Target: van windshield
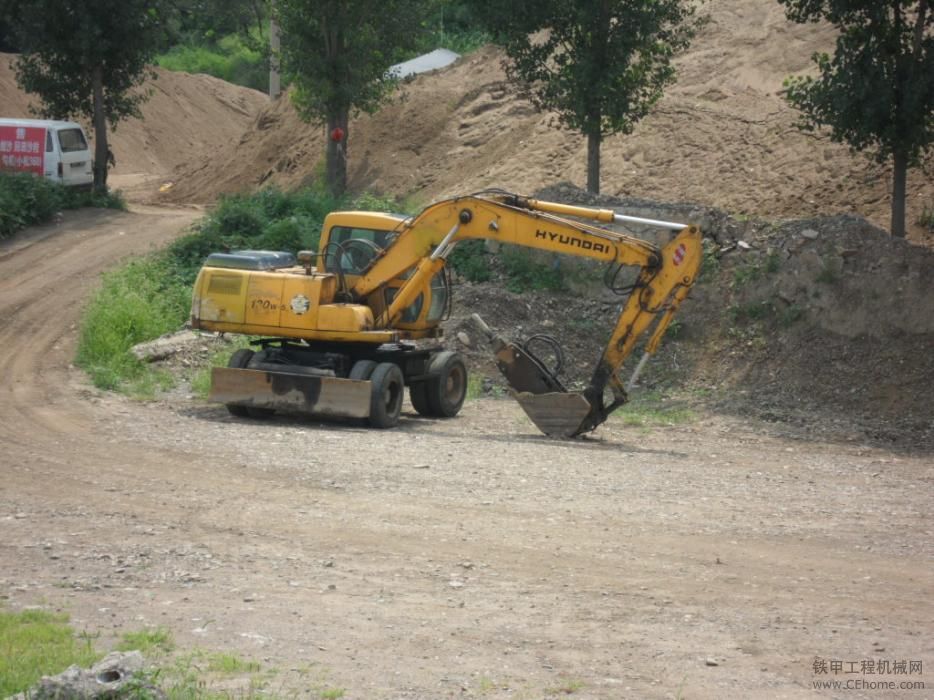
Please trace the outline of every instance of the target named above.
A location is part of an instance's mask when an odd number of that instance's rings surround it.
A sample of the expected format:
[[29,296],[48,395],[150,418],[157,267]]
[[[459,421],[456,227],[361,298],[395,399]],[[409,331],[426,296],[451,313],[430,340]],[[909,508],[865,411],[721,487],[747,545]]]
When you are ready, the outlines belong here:
[[67,129],[58,131],[58,135],[61,151],[64,153],[87,150],[87,144],[83,132],[79,129]]

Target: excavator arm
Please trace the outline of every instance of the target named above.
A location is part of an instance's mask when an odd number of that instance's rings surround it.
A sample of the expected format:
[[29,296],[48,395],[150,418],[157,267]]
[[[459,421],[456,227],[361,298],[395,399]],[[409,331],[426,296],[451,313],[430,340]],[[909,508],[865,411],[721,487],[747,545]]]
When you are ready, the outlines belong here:
[[[354,299],[364,299],[400,275],[409,274],[407,282],[399,288],[391,303],[375,319],[374,328],[391,328],[445,264],[458,243],[465,240],[490,240],[544,251],[587,258],[618,266],[637,266],[640,271],[587,388],[579,393],[565,391],[559,380],[523,348],[496,337],[486,326],[500,368],[529,417],[544,433],[569,436],[591,431],[627,400],[627,392],[618,373],[642,336],[652,328],[638,372],[657,347],[673,315],[696,281],[702,255],[700,230],[694,226],[622,215],[613,211],[544,202],[507,193],[493,192],[454,198],[434,204],[401,225],[396,240],[374,258],[349,290]],[[651,226],[678,232],[662,249],[642,239],[565,218],[571,216],[603,223],[618,222]]]

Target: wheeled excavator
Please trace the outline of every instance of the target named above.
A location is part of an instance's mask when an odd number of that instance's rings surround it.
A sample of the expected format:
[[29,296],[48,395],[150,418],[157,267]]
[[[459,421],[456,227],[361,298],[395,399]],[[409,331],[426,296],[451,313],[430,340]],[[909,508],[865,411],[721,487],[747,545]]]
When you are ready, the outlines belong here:
[[[701,233],[696,226],[625,215],[615,211],[547,202],[494,189],[438,201],[414,216],[362,211],[333,212],[325,218],[318,252],[237,251],[210,255],[198,275],[193,292],[191,326],[196,329],[253,336],[254,349],[237,349],[226,366],[213,369],[209,400],[224,404],[234,416],[261,418],[280,410],[318,416],[363,419],[376,428],[390,428],[398,424],[405,388],[416,411],[425,417],[450,418],[459,413],[467,393],[468,375],[463,357],[440,346],[441,323],[450,310],[452,288],[446,264],[458,243],[473,240],[492,241],[605,262],[609,287],[626,297],[607,344],[584,391],[568,392],[554,371],[529,345],[499,337],[475,316],[516,399],[542,433],[570,438],[593,430],[629,398],[619,371],[643,335],[649,332],[642,355],[629,386],[659,343],[673,316],[696,280],[702,256]],[[671,232],[662,248],[640,238],[598,226],[611,223],[654,227]]]

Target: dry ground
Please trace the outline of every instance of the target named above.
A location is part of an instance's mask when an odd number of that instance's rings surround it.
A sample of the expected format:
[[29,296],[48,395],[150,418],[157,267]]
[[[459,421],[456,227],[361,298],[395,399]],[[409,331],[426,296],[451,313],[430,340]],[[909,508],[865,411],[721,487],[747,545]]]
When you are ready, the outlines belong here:
[[922,681],[934,686],[934,527],[930,512],[934,487],[933,458],[851,444],[833,444],[710,414],[680,426],[642,430],[611,421],[588,440],[561,442],[542,438],[509,400],[478,399],[453,421],[429,422],[408,414],[400,427],[387,433],[283,418],[260,424],[231,418],[223,410],[183,399],[145,405],[91,390],[71,362],[81,304],[102,270],[124,256],[169,240],[197,214],[192,210],[137,208],[128,213],[84,211],[0,246],[0,398],[0,595],[7,606],[44,605],[71,612],[75,625],[110,640],[121,632],[156,624],[170,628],[181,646],[234,651],[278,670],[269,687],[283,694],[316,697],[322,687],[346,688],[346,698],[525,698],[926,697],[931,691],[813,691],[813,660],[921,660],[924,672],[910,676],[838,676],[845,679]]

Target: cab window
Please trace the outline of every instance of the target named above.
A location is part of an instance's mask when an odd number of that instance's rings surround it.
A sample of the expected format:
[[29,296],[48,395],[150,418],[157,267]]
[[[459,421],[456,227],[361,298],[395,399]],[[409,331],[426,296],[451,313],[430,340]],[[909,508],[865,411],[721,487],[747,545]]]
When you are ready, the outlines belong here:
[[87,150],[87,144],[81,129],[63,129],[58,132],[59,145],[63,153],[67,153]]
[[[349,274],[360,274],[379,251],[388,247],[394,232],[390,231],[334,226],[330,231],[329,242],[325,255],[325,268],[329,271],[337,271],[338,258],[342,272]],[[352,243],[349,241],[361,241]]]
[[45,150],[48,154],[54,151],[54,146],[52,136],[52,131],[46,131],[46,139]]

